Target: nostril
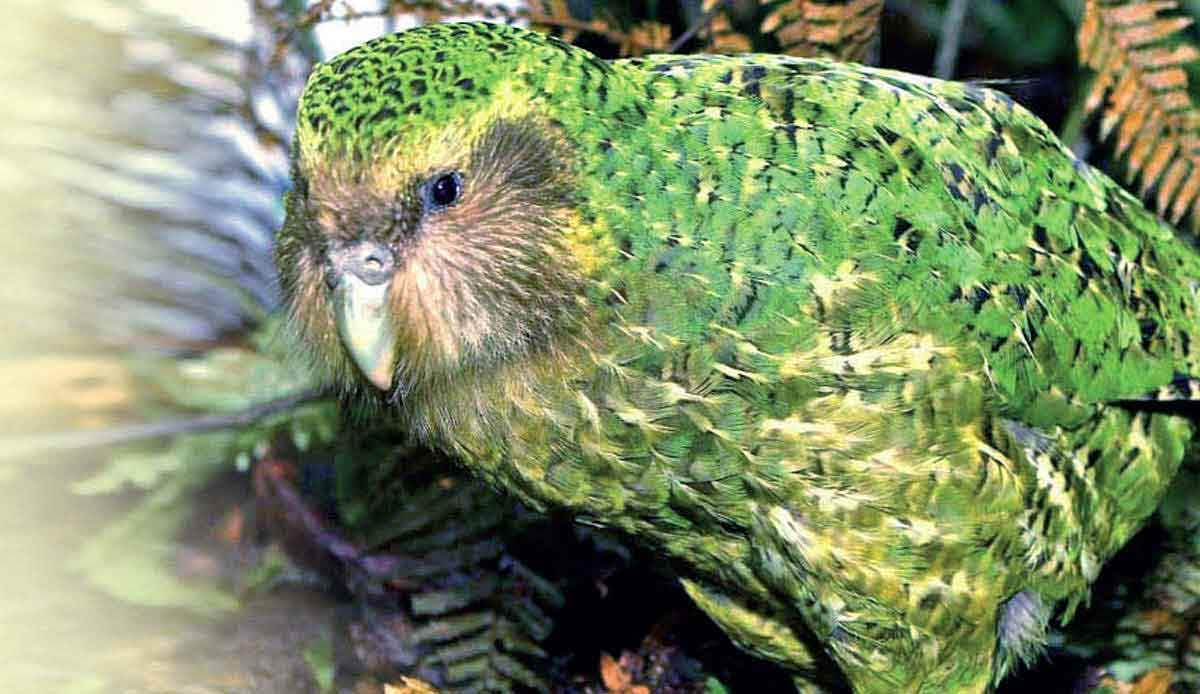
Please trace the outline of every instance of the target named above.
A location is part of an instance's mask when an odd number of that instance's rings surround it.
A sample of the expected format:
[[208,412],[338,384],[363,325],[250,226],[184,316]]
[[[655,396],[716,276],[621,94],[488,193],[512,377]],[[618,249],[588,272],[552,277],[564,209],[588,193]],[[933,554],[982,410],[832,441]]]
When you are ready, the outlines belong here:
[[377,285],[387,280],[391,273],[392,258],[388,250],[378,246],[366,249],[366,253],[362,256],[357,268],[351,269],[357,276],[369,285]]
[[327,279],[333,289],[344,276],[350,275],[372,286],[382,284],[390,279],[395,261],[392,251],[384,245],[369,241],[360,241],[333,249],[329,255],[329,261],[332,271]]

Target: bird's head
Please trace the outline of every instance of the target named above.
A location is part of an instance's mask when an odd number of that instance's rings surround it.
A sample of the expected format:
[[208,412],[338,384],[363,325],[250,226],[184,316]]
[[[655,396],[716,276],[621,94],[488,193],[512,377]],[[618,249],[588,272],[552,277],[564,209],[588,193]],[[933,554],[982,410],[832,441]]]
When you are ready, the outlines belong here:
[[467,23],[432,25],[376,39],[316,67],[301,96],[293,158],[293,188],[286,198],[287,220],[276,241],[276,257],[290,321],[317,363],[346,390],[370,384],[386,393],[402,392],[463,373],[477,373],[549,348],[562,336],[578,330],[582,289],[595,256],[578,204],[579,143],[571,136],[591,108],[588,80],[610,69],[589,54],[547,37],[502,25]]

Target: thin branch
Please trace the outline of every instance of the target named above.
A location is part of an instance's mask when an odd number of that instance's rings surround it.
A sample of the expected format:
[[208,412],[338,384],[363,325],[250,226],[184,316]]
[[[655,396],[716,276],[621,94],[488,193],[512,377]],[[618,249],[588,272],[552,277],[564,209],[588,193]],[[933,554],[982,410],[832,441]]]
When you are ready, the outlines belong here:
[[696,21],[668,47],[667,53],[676,53],[690,40],[698,33],[707,27],[719,12],[723,10],[728,3],[728,0],[721,2],[705,13]]
[[312,389],[254,405],[238,412],[223,414],[210,414],[170,419],[126,426],[84,431],[69,431],[4,440],[0,438],[0,460],[13,460],[33,455],[95,448],[150,439],[248,426],[264,418],[328,396],[324,391]]
[[1082,74],[1071,98],[1070,105],[1059,134],[1060,139],[1082,160],[1086,161],[1087,157],[1082,154],[1089,144],[1084,136],[1084,130],[1093,114],[1086,109],[1086,97],[1091,91],[1094,75],[1088,74]]
[[347,578],[348,587],[368,589],[372,583],[385,582],[395,589],[413,591],[421,586],[405,577],[420,573],[418,569],[426,560],[420,557],[412,557],[396,553],[371,554],[329,526],[325,518],[313,510],[292,481],[296,475],[295,465],[282,459],[268,458],[256,464],[253,471],[253,479],[257,497],[271,505],[292,536],[307,545],[309,549],[326,555],[328,559],[349,570]]
[[951,0],[943,17],[940,34],[940,41],[935,61],[934,73],[936,77],[943,79],[950,79],[954,74],[962,39],[962,30],[966,17],[968,6],[968,0]]

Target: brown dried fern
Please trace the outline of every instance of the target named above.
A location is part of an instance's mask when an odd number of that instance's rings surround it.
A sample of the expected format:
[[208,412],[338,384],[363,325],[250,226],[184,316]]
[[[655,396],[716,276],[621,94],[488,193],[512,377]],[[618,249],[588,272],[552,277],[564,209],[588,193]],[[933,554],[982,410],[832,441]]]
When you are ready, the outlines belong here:
[[566,0],[528,0],[517,12],[519,17],[529,20],[532,28],[544,31],[557,31],[560,38],[569,43],[574,43],[581,33],[591,33],[601,36],[617,46],[620,55],[625,56],[659,52],[666,52],[671,44],[671,28],[661,23],[647,21],[639,23],[627,30],[621,29],[617,21],[600,16],[589,21],[579,20],[570,13]]
[[1170,15],[1178,6],[1176,0],[1135,0],[1118,3],[1111,0],[1087,0],[1078,34],[1079,62],[1097,72],[1084,102],[1084,110],[1090,114],[1101,110],[1100,138],[1114,140],[1116,157],[1125,159],[1129,183],[1138,182],[1140,196],[1174,224],[1190,214],[1192,230],[1200,230],[1200,115],[1187,92],[1187,75],[1182,66],[1199,58],[1197,47],[1183,41],[1180,32],[1191,24],[1191,18]]
[[389,0],[382,8],[365,11],[359,10],[348,0],[316,0],[295,23],[295,28],[304,29],[322,21],[346,21],[375,16],[415,16],[422,24],[470,17],[513,24],[524,20],[535,30],[557,32],[558,36],[569,43],[574,43],[581,34],[588,33],[600,36],[618,46],[621,55],[639,55],[645,53],[666,51],[670,45],[670,27],[654,22],[641,22],[627,30],[619,28],[616,22],[602,18],[585,21],[571,15],[566,0],[528,0],[518,6],[497,2],[484,2],[473,0]]
[[[347,21],[373,16],[415,16],[424,23],[474,16],[507,23],[528,22],[533,29],[552,32],[571,44],[584,34],[597,35],[616,45],[621,56],[660,52],[674,52],[696,35],[704,39],[705,51],[734,54],[763,48],[757,44],[762,37],[774,35],[784,53],[805,56],[819,55],[844,60],[865,61],[876,36],[884,0],[778,0],[774,2],[702,0],[700,21],[676,38],[668,25],[648,20],[629,25],[604,15],[585,20],[572,15],[566,0],[526,0],[518,5],[472,0],[389,0],[381,9],[359,10],[357,0],[314,0],[293,24],[293,32],[326,21]],[[757,31],[746,33],[734,27],[733,14],[739,14],[739,25],[766,14]]]
[[881,15],[884,4],[883,0],[848,0],[819,2],[815,0],[786,0],[769,11],[761,26],[763,34],[775,34],[783,53],[800,56],[823,56],[851,62],[866,62],[877,34]]
[[734,28],[729,12],[729,0],[704,0],[701,7],[703,14],[701,20],[706,23],[702,34],[707,40],[707,51],[719,53],[743,53],[752,51],[752,43],[749,37]]

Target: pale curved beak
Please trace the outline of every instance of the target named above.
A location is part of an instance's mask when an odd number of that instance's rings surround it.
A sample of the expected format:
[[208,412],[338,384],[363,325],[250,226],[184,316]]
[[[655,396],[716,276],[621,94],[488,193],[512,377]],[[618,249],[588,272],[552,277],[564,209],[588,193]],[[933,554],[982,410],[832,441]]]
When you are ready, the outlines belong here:
[[396,335],[388,309],[388,295],[393,269],[393,258],[388,250],[375,244],[360,243],[332,252],[328,280],[333,289],[333,304],[338,332],[343,343],[356,364],[373,385],[384,391],[390,390],[394,379],[396,350]]

